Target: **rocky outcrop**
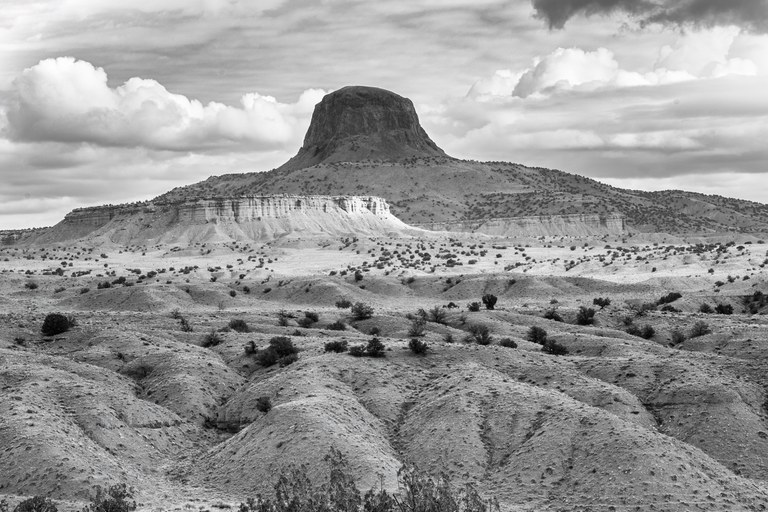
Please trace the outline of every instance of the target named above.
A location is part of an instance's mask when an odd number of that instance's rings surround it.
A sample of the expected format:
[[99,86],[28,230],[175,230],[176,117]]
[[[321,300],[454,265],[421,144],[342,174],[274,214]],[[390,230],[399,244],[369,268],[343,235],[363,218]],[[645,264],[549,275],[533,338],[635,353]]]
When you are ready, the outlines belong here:
[[281,167],[287,169],[298,169],[312,166],[325,161],[331,162],[381,159],[386,160],[397,160],[417,156],[445,156],[444,152],[429,137],[421,126],[412,102],[408,99],[386,90],[372,87],[348,86],[328,94],[316,105],[304,142],[297,155]]
[[498,236],[585,236],[609,234],[622,234],[626,232],[625,217],[620,214],[601,215],[595,214],[582,214],[578,215],[562,215],[483,219],[472,221],[442,222],[416,225],[421,228],[437,231],[451,231],[472,232]]
[[38,237],[35,241],[45,243],[82,239],[123,244],[151,241],[169,243],[186,243],[190,242],[269,239],[294,234],[315,235],[380,234],[410,229],[390,213],[389,206],[385,200],[375,196],[315,196],[277,195],[273,196],[249,196],[176,202],[150,202],[76,209],[65,216],[64,220]]

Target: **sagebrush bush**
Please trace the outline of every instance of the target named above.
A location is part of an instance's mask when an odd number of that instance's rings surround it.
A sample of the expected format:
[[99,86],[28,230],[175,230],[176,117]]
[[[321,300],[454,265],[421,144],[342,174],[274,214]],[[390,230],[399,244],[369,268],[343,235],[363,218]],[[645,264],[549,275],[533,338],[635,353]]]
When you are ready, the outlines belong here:
[[216,346],[222,343],[223,340],[219,333],[212,329],[212,330],[203,336],[202,347],[206,348]]
[[678,345],[682,343],[686,340],[685,334],[680,330],[680,329],[676,328],[672,330],[670,334],[671,338],[671,343],[674,345]]
[[349,348],[349,354],[356,357],[372,357],[376,358],[385,356],[385,346],[378,337],[372,337],[366,345],[356,345]]
[[228,326],[230,329],[240,333],[247,333],[251,331],[246,321],[242,319],[231,319],[228,324]]
[[672,292],[658,299],[656,303],[658,305],[668,304],[673,302],[681,298],[683,294],[676,292]]
[[707,323],[701,321],[697,321],[692,327],[690,331],[689,338],[694,338],[706,335],[712,332]]
[[352,315],[355,320],[363,320],[371,318],[373,315],[374,310],[371,306],[365,303],[361,302],[357,302],[351,307],[351,311]]
[[348,348],[348,344],[347,340],[335,340],[325,343],[324,347],[324,351],[326,352],[341,353],[346,352]]
[[439,306],[435,306],[428,311],[428,317],[429,321],[440,324],[445,324],[447,315],[444,309]]
[[542,352],[553,355],[564,355],[568,354],[568,349],[564,346],[552,340],[548,340],[546,344],[542,348]]
[[479,311],[481,306],[479,302],[471,302],[473,303],[469,303],[467,307],[470,312],[477,312]]
[[409,348],[414,354],[419,355],[425,355],[428,349],[428,344],[422,341],[417,338],[412,338],[409,342]]
[[255,406],[257,410],[263,413],[269,412],[272,408],[272,404],[270,398],[267,396],[261,396],[257,398]]
[[715,308],[715,313],[725,315],[731,315],[733,312],[733,306],[729,304],[718,304]]
[[465,341],[478,343],[476,344],[480,345],[489,345],[492,341],[492,337],[489,329],[486,325],[478,324],[473,324],[468,327],[468,331],[469,333]]
[[75,322],[73,317],[68,317],[60,313],[51,313],[45,316],[41,329],[42,333],[47,336],[52,336],[64,333],[74,326]]
[[495,295],[491,294],[484,294],[481,299],[487,310],[494,310],[498,299]]
[[648,340],[652,339],[655,335],[655,329],[650,325],[644,325],[641,330],[640,335],[643,338]]
[[25,288],[30,290],[34,290],[38,288],[39,287],[38,283],[37,283],[33,281],[29,281],[25,283]]
[[342,331],[346,330],[346,324],[341,320],[336,320],[336,321],[330,324],[325,329],[337,331]]
[[117,484],[105,489],[100,486],[95,486],[95,495],[91,497],[91,502],[84,508],[82,512],[131,512],[137,509],[135,500],[133,502],[134,494],[133,489],[128,487],[124,484]]
[[503,339],[499,340],[499,345],[503,347],[510,348],[517,348],[518,346],[516,342],[510,338],[501,338]]
[[426,321],[422,318],[418,317],[413,319],[409,328],[408,333],[408,337],[421,337],[425,335]]
[[588,308],[584,306],[580,306],[576,319],[578,325],[592,325],[594,322],[595,310],[592,308]]
[[556,309],[552,308],[547,310],[546,310],[543,315],[544,320],[545,319],[552,320],[558,322],[563,322],[563,318],[559,314]]
[[541,345],[545,345],[547,341],[547,332],[542,328],[537,326],[533,326],[529,328],[526,337],[526,339],[531,342]]
[[593,305],[600,307],[600,309],[603,309],[611,304],[611,300],[608,298],[599,297],[593,299]]
[[308,311],[306,312],[305,313],[305,317],[309,320],[314,323],[319,321],[319,314],[315,312],[312,312]]
[[335,306],[340,309],[348,309],[352,307],[352,303],[350,300],[346,299],[341,299],[337,301],[336,300]]
[[699,312],[706,314],[711,314],[713,311],[712,307],[708,304],[706,303],[702,303],[699,308]]
[[40,496],[34,496],[21,502],[14,508],[14,512],[57,512],[57,507],[53,501],[46,497]]

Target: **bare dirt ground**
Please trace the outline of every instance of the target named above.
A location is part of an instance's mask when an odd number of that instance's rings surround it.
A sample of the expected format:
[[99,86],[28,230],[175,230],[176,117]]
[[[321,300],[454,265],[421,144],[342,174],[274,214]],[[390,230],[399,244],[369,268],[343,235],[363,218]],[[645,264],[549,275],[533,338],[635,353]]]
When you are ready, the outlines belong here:
[[[556,237],[519,239],[440,233],[419,238],[285,238],[269,243],[198,244],[190,246],[10,246],[0,249],[0,492],[12,504],[27,495],[46,494],[75,508],[95,486],[123,482],[135,487],[142,509],[223,509],[271,488],[280,469],[291,463],[306,463],[311,474],[321,474],[323,457],[333,445],[347,456],[362,488],[380,485],[396,489],[396,471],[405,460],[432,472],[448,474],[454,483],[476,482],[484,494],[498,496],[504,510],[763,510],[768,504],[768,337],[766,268],[768,244],[756,237],[725,236],[717,239]],[[263,366],[258,355],[277,336],[288,336],[300,352],[292,364]],[[325,351],[331,340],[364,345],[375,336],[385,344],[385,358],[369,358]],[[53,337],[40,333],[45,316],[54,311],[73,317],[78,325]],[[529,339],[534,326],[569,352],[554,356]],[[338,301],[371,305],[373,316],[359,320]],[[494,309],[467,310],[487,293],[499,297]],[[426,355],[414,355],[407,346],[415,336],[429,345]],[[469,334],[478,326],[488,327],[487,346]],[[580,307],[594,309],[593,321],[579,325]],[[227,327],[237,318],[247,323],[248,333]],[[260,410],[264,396],[272,403],[269,411]]]

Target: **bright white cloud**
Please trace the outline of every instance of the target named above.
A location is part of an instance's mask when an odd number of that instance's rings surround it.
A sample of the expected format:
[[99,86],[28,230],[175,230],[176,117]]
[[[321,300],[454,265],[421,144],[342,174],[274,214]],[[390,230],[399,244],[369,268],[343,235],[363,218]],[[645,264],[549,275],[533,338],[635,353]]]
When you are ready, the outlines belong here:
[[181,150],[222,147],[247,147],[251,149],[272,149],[294,144],[302,135],[314,105],[326,92],[321,90],[306,90],[295,104],[282,104],[272,97],[251,93],[244,95],[238,108],[214,102],[204,105],[199,101],[169,92],[162,84],[150,79],[132,78],[117,88],[109,88],[105,71],[86,62],[67,57],[44,60],[23,72],[15,82],[16,99],[8,114],[11,133],[20,140],[36,141],[84,142],[110,146],[144,146],[157,149]]

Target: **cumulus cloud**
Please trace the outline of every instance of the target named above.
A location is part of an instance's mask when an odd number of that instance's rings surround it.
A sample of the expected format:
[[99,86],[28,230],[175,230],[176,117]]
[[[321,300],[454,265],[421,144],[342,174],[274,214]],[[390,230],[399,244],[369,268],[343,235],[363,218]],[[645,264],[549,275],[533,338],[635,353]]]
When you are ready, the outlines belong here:
[[296,103],[280,103],[273,97],[250,93],[243,96],[238,108],[211,101],[204,105],[200,101],[169,92],[163,85],[154,80],[134,77],[114,89],[109,86],[106,72],[90,63],[69,57],[46,59],[27,69],[14,81],[15,98],[8,112],[10,134],[18,140],[36,141],[83,142],[107,146],[143,146],[154,149],[181,150],[223,147],[227,148],[272,149],[293,145],[300,141],[314,106],[325,93],[322,89],[305,90]]
[[683,26],[701,26],[706,27],[735,25],[756,32],[768,33],[768,4],[763,0],[532,0],[532,4],[538,17],[543,18],[551,28],[563,28],[568,20],[578,15],[610,14],[616,12],[623,12],[637,19],[642,24],[656,23]]
[[758,66],[749,58],[731,56],[732,50],[741,32],[738,27],[717,27],[699,31],[680,34],[674,43],[662,46],[650,71],[637,71],[622,69],[613,51],[603,48],[590,51],[579,48],[558,48],[546,56],[534,58],[530,67],[521,71],[497,70],[493,76],[476,81],[468,93],[469,97],[480,99],[497,96],[512,96],[526,98],[532,95],[553,94],[564,91],[586,91],[607,88],[663,85],[705,78],[715,78],[733,75],[753,76],[759,73]]

